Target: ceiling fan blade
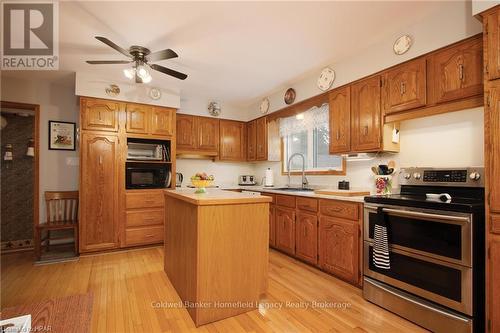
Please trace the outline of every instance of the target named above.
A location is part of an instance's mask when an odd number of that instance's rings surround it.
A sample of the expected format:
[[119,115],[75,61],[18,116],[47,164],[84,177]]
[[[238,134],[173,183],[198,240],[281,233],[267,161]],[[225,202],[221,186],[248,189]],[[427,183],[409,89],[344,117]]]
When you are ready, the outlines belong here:
[[187,75],[168,68],[155,64],[151,64],[150,67],[155,70],[163,73],[177,78],[181,80],[183,80],[187,78]]
[[130,53],[126,50],[114,43],[105,37],[95,36],[96,39],[100,41],[114,49],[119,52],[128,57],[132,57]]
[[152,61],[151,62],[169,59],[178,57],[177,53],[170,49],[167,49],[155,52],[154,52],[147,56],[148,61]]
[[103,61],[86,61],[87,63],[92,64],[127,64],[132,62],[133,61],[125,60],[119,60],[115,61],[111,60],[112,61],[105,60]]

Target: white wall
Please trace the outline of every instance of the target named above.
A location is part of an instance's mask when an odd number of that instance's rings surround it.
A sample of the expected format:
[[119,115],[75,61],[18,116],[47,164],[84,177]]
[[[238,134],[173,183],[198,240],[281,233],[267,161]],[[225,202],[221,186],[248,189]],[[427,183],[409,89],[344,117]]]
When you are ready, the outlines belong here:
[[[180,107],[177,113],[196,115],[201,116],[212,117],[208,112],[208,105],[212,100],[206,98],[200,97],[196,99],[192,98],[188,100],[182,98],[180,102]],[[217,117],[219,118],[236,120],[245,121],[247,117],[247,110],[244,108],[234,106],[230,104],[218,101],[221,107],[221,114]]]
[[472,0],[472,9],[473,15],[476,15],[486,10],[495,6],[500,5],[500,1],[494,0]]
[[214,162],[210,160],[196,159],[177,159],[176,170],[184,175],[184,180],[182,184],[183,187],[190,184],[190,177],[198,172],[205,172],[209,175],[213,174],[215,177],[215,185],[224,186],[233,186],[237,184],[239,175],[253,175],[255,172],[253,165],[249,163]]
[[74,91],[74,86],[66,84],[68,82],[61,83],[56,80],[52,82],[45,80],[28,80],[2,76],[1,81],[1,94],[0,98],[5,101],[19,102],[40,105],[40,147],[39,170],[40,192],[40,221],[45,221],[45,208],[43,195],[44,191],[53,190],[78,190],[78,174],[79,166],[71,162],[78,162],[78,151],[62,151],[48,150],[48,121],[50,120],[74,122],[78,123],[79,106]]

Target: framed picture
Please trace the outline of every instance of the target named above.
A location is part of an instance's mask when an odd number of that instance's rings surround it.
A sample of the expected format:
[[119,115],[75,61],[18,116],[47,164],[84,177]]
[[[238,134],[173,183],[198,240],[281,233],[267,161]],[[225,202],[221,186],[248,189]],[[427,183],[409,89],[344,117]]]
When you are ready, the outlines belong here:
[[76,123],[68,122],[53,121],[49,121],[49,150],[75,150],[76,146],[75,147],[76,127]]

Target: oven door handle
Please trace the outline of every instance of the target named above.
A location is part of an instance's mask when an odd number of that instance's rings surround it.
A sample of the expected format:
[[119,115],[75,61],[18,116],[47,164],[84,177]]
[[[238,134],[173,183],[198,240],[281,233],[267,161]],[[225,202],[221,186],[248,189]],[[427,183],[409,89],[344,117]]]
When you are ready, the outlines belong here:
[[387,208],[383,208],[383,212],[390,213],[397,215],[404,216],[430,219],[447,221],[463,223],[470,223],[470,218],[465,216],[455,216],[445,215],[426,213],[414,211],[402,210]]

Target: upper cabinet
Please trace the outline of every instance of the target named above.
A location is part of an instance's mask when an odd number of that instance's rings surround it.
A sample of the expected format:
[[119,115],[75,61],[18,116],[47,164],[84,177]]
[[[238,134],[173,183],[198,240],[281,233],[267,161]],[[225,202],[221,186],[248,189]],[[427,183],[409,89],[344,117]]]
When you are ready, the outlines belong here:
[[115,101],[97,99],[82,97],[80,100],[80,105],[82,125],[82,129],[87,130],[107,131],[116,132],[118,131],[118,125],[119,113],[122,106],[122,103]]
[[268,159],[268,154],[267,125],[266,117],[261,117],[256,120],[256,160],[260,161],[264,161]]
[[426,58],[421,58],[403,64],[387,71],[383,74],[382,83],[382,106],[385,114],[402,111],[425,106],[426,102]]
[[356,152],[361,151],[376,151],[381,149],[381,108],[380,104],[381,96],[381,80],[380,76],[374,76],[354,83],[351,87],[351,150]]
[[137,104],[126,104],[126,115],[127,119],[126,124],[126,129],[127,133],[148,134],[149,128],[149,120],[151,113],[151,107],[149,106]]
[[219,120],[214,118],[202,117],[182,114],[178,114],[176,120],[177,153],[183,154],[187,154],[215,156],[218,155],[219,139]]
[[220,120],[220,141],[219,160],[224,161],[246,161],[246,127],[244,122],[235,121],[229,120]]
[[500,10],[495,10],[487,15],[483,19],[485,26],[487,49],[488,49],[486,65],[485,71],[487,76],[489,80],[492,80],[500,78]]
[[192,150],[196,149],[197,145],[197,136],[196,121],[194,116],[178,114],[176,118],[176,136],[177,152],[184,150]]
[[350,151],[351,147],[350,135],[351,131],[351,124],[350,119],[351,105],[350,86],[339,88],[334,90],[329,93],[329,127],[330,133],[329,150],[330,154],[345,153]]
[[483,45],[481,36],[478,36],[434,53],[431,58],[432,74],[433,80],[432,84],[434,103],[440,103],[458,100],[469,97],[483,95],[483,65]]
[[256,120],[254,120],[247,123],[247,160],[250,161],[255,161],[256,159]]
[[494,185],[500,178],[500,81],[491,81],[487,94],[487,100],[488,100],[486,108],[487,123],[487,133],[488,134],[487,140],[486,153],[488,154],[490,182],[489,191],[489,205],[491,212],[500,213],[500,188]]
[[247,161],[280,161],[281,155],[281,143],[279,135],[279,126],[277,120],[270,120],[266,117],[262,117],[249,122],[246,124],[247,134]]
[[174,135],[175,127],[175,121],[176,110],[171,108],[153,107],[151,112],[151,124],[150,128],[151,134],[155,135],[170,136]]

